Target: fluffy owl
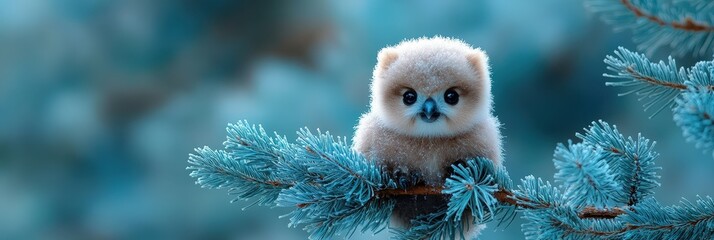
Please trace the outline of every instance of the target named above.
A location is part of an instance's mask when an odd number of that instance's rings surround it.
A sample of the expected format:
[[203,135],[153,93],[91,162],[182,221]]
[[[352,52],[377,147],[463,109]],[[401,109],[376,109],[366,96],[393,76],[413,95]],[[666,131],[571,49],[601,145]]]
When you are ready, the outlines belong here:
[[[460,40],[441,37],[432,37],[404,41],[395,46],[383,48],[378,55],[378,62],[373,72],[370,110],[360,118],[353,141],[353,149],[380,163],[402,182],[406,179],[408,184],[419,184],[442,186],[451,173],[451,164],[475,157],[486,157],[499,166],[502,160],[501,138],[498,119],[492,114],[491,82],[487,56],[482,50],[473,48]],[[410,219],[445,207],[448,198],[441,196],[407,196],[398,198],[392,217],[392,226],[408,228]],[[469,234],[473,235],[478,227],[472,227]]]

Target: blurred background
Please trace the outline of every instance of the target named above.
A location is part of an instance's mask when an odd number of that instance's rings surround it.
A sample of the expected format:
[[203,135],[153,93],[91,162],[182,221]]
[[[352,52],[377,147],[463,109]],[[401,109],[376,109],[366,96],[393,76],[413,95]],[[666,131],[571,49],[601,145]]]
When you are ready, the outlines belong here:
[[[123,0],[0,0],[0,239],[306,239],[307,234],[299,228],[287,228],[288,220],[277,218],[288,210],[254,207],[242,210],[248,202],[231,203],[226,191],[200,189],[186,171],[188,153],[198,146],[222,147],[227,123],[244,119],[294,139],[299,127],[317,128],[350,137],[360,114],[368,110],[368,86],[378,50],[407,38],[439,35],[460,38],[490,54],[496,114],[504,125],[506,165],[515,181],[529,174],[553,180],[552,152],[557,142],[564,142],[599,118],[617,125],[626,136],[641,133],[659,143],[662,186],[655,195],[664,204],[675,204],[683,197],[714,194],[714,185],[709,184],[714,167],[712,157],[686,143],[667,110],[650,120],[634,97],[616,97],[620,89],[605,87],[603,58],[621,45],[636,50],[630,32],[617,33],[588,12],[580,1],[564,0],[526,1],[323,1]],[[481,239],[523,239],[519,219],[507,226],[488,225]],[[376,234],[358,234],[351,239],[389,239],[389,231]],[[699,59],[679,58],[681,66],[689,66]],[[665,59],[668,53],[664,52],[651,60]]]

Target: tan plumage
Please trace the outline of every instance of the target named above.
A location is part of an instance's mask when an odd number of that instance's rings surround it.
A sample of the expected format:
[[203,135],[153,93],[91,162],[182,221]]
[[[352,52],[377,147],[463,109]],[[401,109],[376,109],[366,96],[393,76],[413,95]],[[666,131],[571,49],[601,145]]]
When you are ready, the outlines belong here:
[[[355,150],[385,165],[389,170],[419,177],[424,185],[442,185],[449,174],[450,165],[458,161],[480,156],[488,158],[500,165],[502,160],[501,139],[498,120],[492,113],[491,83],[487,56],[482,50],[473,48],[459,40],[440,37],[406,40],[395,46],[382,49],[378,55],[378,62],[374,70],[371,86],[371,109],[360,118],[353,141]],[[406,227],[409,219],[439,208],[447,200],[436,196],[420,197],[401,198],[393,215],[395,225]],[[456,103],[447,101],[446,94],[458,95]],[[416,98],[409,98],[407,92],[415,93]],[[407,98],[414,100],[410,103]]]

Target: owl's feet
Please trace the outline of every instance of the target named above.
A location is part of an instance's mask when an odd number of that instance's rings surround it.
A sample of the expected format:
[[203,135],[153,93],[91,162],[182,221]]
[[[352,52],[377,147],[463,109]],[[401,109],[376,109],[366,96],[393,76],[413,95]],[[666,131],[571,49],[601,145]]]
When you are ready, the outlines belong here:
[[392,177],[397,185],[397,187],[403,189],[412,187],[423,183],[423,177],[420,171],[415,170],[411,172],[406,169],[396,168],[392,173]]

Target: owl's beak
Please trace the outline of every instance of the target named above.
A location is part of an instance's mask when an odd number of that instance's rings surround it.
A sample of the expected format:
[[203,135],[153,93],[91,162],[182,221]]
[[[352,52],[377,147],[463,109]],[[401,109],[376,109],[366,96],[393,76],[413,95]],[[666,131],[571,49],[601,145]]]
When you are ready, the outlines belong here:
[[435,121],[439,118],[440,114],[440,113],[437,108],[436,102],[431,98],[428,98],[423,104],[422,108],[422,112],[420,114],[422,120],[428,123],[431,123]]

